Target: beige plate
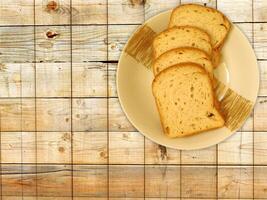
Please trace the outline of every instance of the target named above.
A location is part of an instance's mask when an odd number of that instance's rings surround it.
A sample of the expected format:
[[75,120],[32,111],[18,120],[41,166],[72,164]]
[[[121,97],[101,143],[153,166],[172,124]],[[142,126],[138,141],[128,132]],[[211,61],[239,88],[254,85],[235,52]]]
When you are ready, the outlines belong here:
[[[144,135],[155,142],[171,148],[187,150],[204,148],[218,143],[224,140],[236,131],[231,131],[225,127],[218,129],[183,138],[171,139],[164,135],[161,127],[158,113],[152,93],[151,85],[153,78],[153,72],[147,68],[123,51],[120,58],[117,73],[117,90],[121,105],[130,122]],[[255,103],[259,87],[259,72],[257,64],[257,60],[253,50],[248,40],[242,32],[234,24],[222,50],[222,61],[215,73],[216,77],[232,89],[247,99]],[[147,21],[145,24],[152,28],[154,31],[158,33],[166,29],[170,18],[171,11],[167,11],[156,16]]]

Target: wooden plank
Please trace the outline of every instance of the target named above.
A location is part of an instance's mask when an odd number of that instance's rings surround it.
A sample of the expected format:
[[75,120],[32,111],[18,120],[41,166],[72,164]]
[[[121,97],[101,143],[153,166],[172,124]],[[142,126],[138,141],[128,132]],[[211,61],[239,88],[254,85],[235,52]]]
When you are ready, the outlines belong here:
[[107,162],[108,154],[107,149],[107,145],[108,141],[107,132],[74,132],[73,135],[73,163],[76,164],[106,164]]
[[227,167],[219,167],[218,170],[218,194],[219,198],[234,198],[238,199],[247,198],[253,198],[253,167],[229,167],[225,166]]
[[71,95],[71,67],[69,63],[40,63],[36,64],[36,96],[39,97],[70,97]]
[[267,167],[265,166],[255,166],[254,169],[254,197],[255,199],[262,198],[262,199],[266,198],[267,194],[267,175],[266,177],[267,171]]
[[231,21],[236,22],[252,22],[252,1],[250,0],[236,0],[234,5],[233,7],[233,2],[230,0],[217,0],[217,8],[227,16]]
[[181,151],[181,163],[184,164],[216,164],[216,146],[212,146],[212,147],[204,149],[199,150],[185,151]]
[[253,0],[254,6],[253,5],[254,11],[254,22],[267,22],[267,2],[264,0]]
[[78,63],[92,61],[106,61],[107,59],[107,29],[105,25],[101,26],[73,26],[72,29],[73,30],[72,37],[72,42],[73,46],[72,51],[72,58],[73,63]]
[[110,97],[118,97],[117,92],[116,83],[116,79],[117,65],[119,64],[115,63],[111,63],[113,64],[108,64],[109,76],[108,91],[109,98]]
[[93,165],[88,166],[84,165],[80,166],[75,165],[73,168],[73,195],[76,197],[82,196],[89,197],[107,197],[107,191],[108,187],[107,183],[107,166],[103,166],[103,165],[99,166]]
[[73,121],[73,131],[106,131],[107,129],[107,99],[101,98],[92,98],[88,99],[82,98],[74,98],[72,102],[73,116],[72,115]]
[[75,24],[107,24],[107,1],[105,0],[96,0],[92,1],[80,0],[73,0],[72,3],[72,23]]
[[254,164],[259,165],[266,165],[267,163],[267,137],[266,132],[254,132]]
[[37,99],[36,102],[37,119],[36,123],[37,127],[37,131],[70,131],[70,115],[71,103],[70,99]]
[[144,164],[144,136],[142,135],[138,132],[110,132],[109,135],[109,164]]
[[260,69],[260,73],[261,71],[260,76],[260,86],[259,95],[266,96],[267,96],[267,61],[258,61],[258,62]]
[[254,49],[258,59],[267,59],[267,41],[266,37],[267,31],[267,24],[263,23],[255,23],[254,25],[253,23],[254,29]]
[[29,26],[25,27],[0,27],[0,63],[4,64],[5,63],[22,63],[33,62],[34,60],[34,30],[33,26]]
[[50,25],[69,24],[70,22],[70,0],[35,0],[35,23],[38,25]]
[[187,3],[195,3],[208,6],[209,7],[217,8],[216,7],[216,0],[181,0],[181,2],[182,4]]
[[109,99],[109,130],[112,132],[116,132],[121,131],[125,132],[126,131],[136,131],[136,130],[131,123],[130,123],[125,115],[122,110],[118,100],[117,98],[113,98]]
[[169,0],[168,3],[165,2],[161,0],[147,0],[145,6],[145,20],[146,20],[160,13],[174,8],[180,4],[180,0]]
[[0,97],[34,97],[34,87],[35,89],[34,83],[35,85],[34,76],[34,65],[32,64],[25,64],[27,63],[19,64],[13,64],[9,63],[7,64],[0,64]]
[[73,64],[72,69],[72,96],[75,97],[106,97],[107,95],[107,64],[105,64],[100,62],[96,62],[90,63],[92,62],[88,63],[77,63]]
[[43,196],[44,197],[54,197],[52,196],[59,197],[70,197],[72,192],[71,175],[71,166],[69,165],[38,165],[37,168],[37,173],[38,171],[37,178],[37,186],[38,198]]
[[147,138],[145,138],[145,164],[180,164],[180,151],[175,149],[169,148],[166,147],[153,142]]
[[109,14],[108,16],[109,24],[139,24],[143,23],[144,19],[144,7],[145,1],[141,0],[132,0],[128,1],[120,0],[110,0],[108,6]]
[[218,164],[238,164],[236,165],[243,164],[253,164],[253,132],[238,132],[223,142],[218,145]]
[[243,132],[241,131],[251,131],[249,132],[253,131],[253,120],[254,116],[253,112],[249,115],[248,119],[247,119],[239,130],[239,131]]
[[258,97],[257,102],[255,106],[254,113],[254,130],[257,131],[267,131],[267,123],[266,125],[267,117],[267,98],[265,97]]
[[71,54],[71,49],[70,45],[71,41],[70,34],[70,27],[68,26],[37,26],[36,29],[36,61],[39,62],[53,63],[56,62],[70,62]]
[[54,163],[64,163],[66,164],[71,162],[71,133],[69,132],[37,132],[37,163],[47,163],[45,164]]
[[37,174],[37,166],[35,165],[24,165],[23,163],[22,168],[22,173],[21,184],[23,188],[23,196],[33,196],[33,197],[37,195]]
[[109,168],[109,193],[110,197],[135,198],[139,198],[144,197],[144,167],[135,165],[136,166],[126,165],[111,165]]
[[163,166],[155,165],[153,166],[146,166],[145,171],[145,193],[146,197],[157,197],[166,198],[171,197],[176,198],[180,197],[180,167],[178,166],[169,166],[165,165]]
[[8,132],[9,131],[34,131],[35,129],[35,116],[34,99],[0,99],[0,113],[1,125],[0,130]]
[[214,167],[210,167],[204,166],[206,167],[194,166],[182,166],[181,171],[181,181],[182,179],[181,185],[182,197],[187,198],[216,198],[216,168]]
[[125,45],[129,38],[138,27],[138,25],[109,25],[108,36],[109,41],[108,46],[108,59],[111,60],[119,60],[120,55]]
[[0,25],[25,25],[34,24],[34,0],[6,0],[0,2]]

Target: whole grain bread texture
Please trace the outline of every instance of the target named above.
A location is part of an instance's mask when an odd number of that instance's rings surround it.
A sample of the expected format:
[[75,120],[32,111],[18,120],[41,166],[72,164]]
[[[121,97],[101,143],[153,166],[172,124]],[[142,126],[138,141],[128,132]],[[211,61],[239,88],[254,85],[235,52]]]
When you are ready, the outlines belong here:
[[154,39],[153,44],[154,60],[164,53],[172,49],[184,47],[192,47],[200,49],[204,51],[207,55],[212,56],[212,49],[210,37],[207,33],[198,28],[189,26],[181,26],[177,27],[174,27],[166,30],[157,35]]
[[167,68],[174,65],[186,62],[192,62],[201,65],[209,74],[212,79],[213,79],[213,66],[211,61],[208,55],[203,51],[196,48],[186,47],[184,48],[179,48],[170,50],[166,52],[161,55],[154,61],[153,66],[153,71],[155,76],[162,71]]
[[220,49],[222,47],[225,40],[231,28],[231,24],[227,17],[219,11],[215,9],[208,7],[196,4],[185,4],[177,7],[173,10],[170,20],[169,27],[170,28],[177,26],[190,26],[197,27],[203,30],[208,33],[211,37],[211,42],[214,50]]
[[194,63],[183,63],[167,68],[159,73],[155,78],[152,84],[152,89],[158,109],[163,130],[166,135],[171,138],[188,136],[224,126],[224,118],[216,107],[214,101],[214,94],[210,78],[206,71],[199,65]]

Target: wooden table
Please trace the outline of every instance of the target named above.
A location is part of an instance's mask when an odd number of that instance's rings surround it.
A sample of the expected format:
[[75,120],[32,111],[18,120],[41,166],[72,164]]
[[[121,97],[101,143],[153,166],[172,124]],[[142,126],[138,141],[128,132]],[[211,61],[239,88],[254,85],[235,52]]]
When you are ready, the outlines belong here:
[[[129,199],[133,200],[146,199],[156,200],[165,199],[267,199],[267,0],[193,0],[111,0],[0,0],[0,101],[1,163],[0,167],[1,199],[6,200],[24,199],[29,200],[37,199],[44,200],[102,200],[109,199],[116,200]],[[210,148],[196,151],[179,151],[160,146],[145,138],[130,124],[121,109],[118,101],[115,84],[116,67],[120,53],[130,34],[147,19],[160,12],[185,2],[200,2],[219,9],[243,30],[253,45],[258,58],[261,72],[261,83],[258,101],[254,111],[241,130],[226,141]]]

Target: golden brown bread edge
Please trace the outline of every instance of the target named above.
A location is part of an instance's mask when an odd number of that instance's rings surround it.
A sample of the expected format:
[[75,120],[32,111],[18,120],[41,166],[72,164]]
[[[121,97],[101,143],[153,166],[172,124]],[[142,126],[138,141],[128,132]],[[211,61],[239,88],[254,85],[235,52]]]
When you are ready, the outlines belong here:
[[[152,91],[155,101],[158,112],[160,116],[160,120],[161,126],[165,135],[169,137],[168,135],[163,127],[164,127],[162,120],[162,115],[160,111],[159,106],[155,97],[154,90],[153,91],[153,86],[155,82],[161,73],[166,73],[167,71],[177,67],[184,66],[189,64],[197,67],[201,69],[202,73],[205,73],[209,78],[210,83],[213,87],[212,81],[210,76],[203,67],[195,63],[189,62],[185,62],[183,63],[177,64],[169,67],[163,70],[156,75],[152,83]],[[213,91],[213,95],[212,93],[213,98],[213,102],[214,106],[217,110],[220,115],[224,121],[224,124],[225,124],[226,119],[224,114],[222,113],[221,108],[220,102],[217,99],[215,95],[214,88]],[[184,136],[176,136],[177,138],[182,137],[186,137],[197,134],[212,130],[214,130],[222,127],[224,126],[223,124],[223,126],[214,128],[207,129],[205,130],[192,133],[188,134]]]

